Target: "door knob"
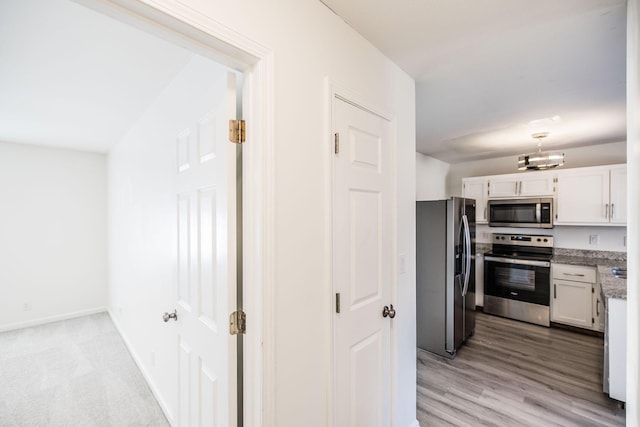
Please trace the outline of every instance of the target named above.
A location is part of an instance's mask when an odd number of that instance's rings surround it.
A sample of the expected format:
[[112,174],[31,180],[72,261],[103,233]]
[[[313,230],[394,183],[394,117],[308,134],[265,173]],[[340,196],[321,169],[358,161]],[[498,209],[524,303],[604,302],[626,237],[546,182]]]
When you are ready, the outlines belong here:
[[391,306],[384,306],[382,312],[383,317],[387,317],[394,318],[396,314],[396,310],[394,308],[392,304],[389,305]]
[[173,320],[177,321],[177,312],[175,309],[173,313],[167,313],[166,311],[162,317],[164,321],[164,322],[168,322],[171,319],[175,319]]

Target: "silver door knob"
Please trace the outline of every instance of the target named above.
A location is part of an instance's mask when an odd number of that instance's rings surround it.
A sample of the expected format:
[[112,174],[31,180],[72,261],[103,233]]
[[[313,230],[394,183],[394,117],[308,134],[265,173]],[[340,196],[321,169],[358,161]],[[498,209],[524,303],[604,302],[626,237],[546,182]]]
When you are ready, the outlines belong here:
[[396,314],[396,310],[394,308],[392,304],[389,305],[391,306],[384,306],[383,309],[382,313],[383,317],[385,317],[394,318]]
[[165,312],[163,316],[163,318],[164,322],[168,322],[171,319],[175,319],[173,320],[177,321],[177,312],[175,309],[173,313],[169,313]]

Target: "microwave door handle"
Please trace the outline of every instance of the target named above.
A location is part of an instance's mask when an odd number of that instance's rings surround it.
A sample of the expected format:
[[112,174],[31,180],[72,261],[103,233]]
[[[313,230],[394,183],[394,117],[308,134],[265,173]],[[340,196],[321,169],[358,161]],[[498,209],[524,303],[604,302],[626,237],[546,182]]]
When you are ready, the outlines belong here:
[[536,223],[541,223],[541,204],[539,201],[536,205],[535,217]]
[[463,220],[465,235],[465,263],[464,288],[461,296],[465,296],[468,290],[468,286],[470,277],[471,261],[471,242],[470,229],[468,221],[467,215],[463,215],[462,220]]

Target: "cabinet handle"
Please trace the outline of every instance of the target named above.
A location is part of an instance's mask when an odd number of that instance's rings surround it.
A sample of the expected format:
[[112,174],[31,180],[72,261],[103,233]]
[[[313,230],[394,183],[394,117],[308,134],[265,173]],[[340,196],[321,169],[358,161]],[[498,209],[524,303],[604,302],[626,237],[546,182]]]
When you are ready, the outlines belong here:
[[570,276],[580,277],[584,277],[585,276],[584,274],[576,273],[567,273],[563,272],[563,275]]
[[609,210],[609,204],[607,204],[609,203],[605,204],[605,218],[607,218],[608,220]]
[[600,316],[599,309],[600,300],[598,299],[597,298],[596,305],[596,315],[599,316]]
[[557,297],[556,289],[556,285],[554,282],[554,299],[558,298]]
[[485,207],[484,210],[484,215],[483,219],[486,220],[487,220],[487,207]]
[[613,219],[614,217],[614,203],[611,203],[610,214],[610,219]]

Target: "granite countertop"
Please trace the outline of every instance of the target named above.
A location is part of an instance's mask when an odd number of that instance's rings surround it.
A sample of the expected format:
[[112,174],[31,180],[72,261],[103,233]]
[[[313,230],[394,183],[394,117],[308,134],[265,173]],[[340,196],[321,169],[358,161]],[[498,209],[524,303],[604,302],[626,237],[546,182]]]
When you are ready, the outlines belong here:
[[572,253],[570,251],[560,252],[556,251],[552,261],[556,263],[597,267],[598,272],[603,293],[605,297],[609,298],[626,299],[627,291],[627,280],[615,277],[611,272],[611,267],[626,267],[626,254],[617,252],[579,251]]
[[627,280],[615,277],[611,272],[611,266],[606,266],[598,265],[598,272],[600,277],[600,281],[603,293],[605,297],[609,298],[626,299],[627,297]]

